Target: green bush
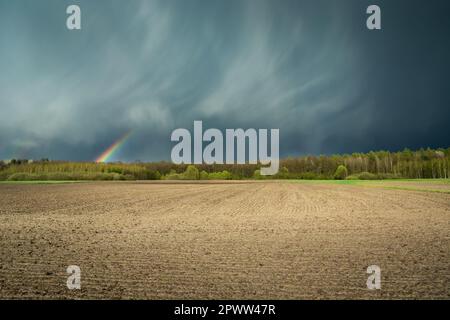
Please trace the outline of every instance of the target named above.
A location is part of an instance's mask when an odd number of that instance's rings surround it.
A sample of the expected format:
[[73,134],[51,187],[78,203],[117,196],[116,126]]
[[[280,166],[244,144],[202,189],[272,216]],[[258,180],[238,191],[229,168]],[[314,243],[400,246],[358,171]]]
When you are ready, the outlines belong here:
[[139,180],[160,180],[161,178],[161,174],[157,171],[150,170],[146,170],[136,176],[136,179]]
[[351,175],[346,178],[346,180],[376,180],[380,178],[376,175],[368,172],[362,172],[360,173]]
[[346,178],[348,174],[347,168],[343,165],[339,165],[334,175],[334,178],[338,180],[342,180]]
[[174,169],[171,169],[169,173],[163,177],[166,180],[181,180],[182,178],[182,174],[177,173]]
[[289,177],[289,170],[285,167],[283,166],[276,175],[276,178],[284,179],[288,179]]
[[208,180],[209,178],[209,176],[207,172],[203,170],[200,172],[200,179],[203,180]]
[[253,176],[254,179],[262,179],[262,176],[260,170],[258,169],[259,170],[255,170]]
[[358,174],[358,178],[361,180],[376,180],[378,179],[377,175],[367,172],[363,172]]
[[223,179],[227,180],[231,180],[232,178],[232,174],[226,170],[224,170],[223,172],[222,170],[222,175]]
[[176,174],[178,173],[170,174],[170,173],[166,175],[162,178],[165,180],[182,180],[182,175],[180,174]]
[[232,178],[232,174],[229,172],[225,170],[221,172],[217,172],[209,173],[209,179],[216,180],[231,180]]
[[183,174],[183,179],[188,180],[197,180],[200,178],[200,174],[198,169],[193,165],[189,165],[186,170]]

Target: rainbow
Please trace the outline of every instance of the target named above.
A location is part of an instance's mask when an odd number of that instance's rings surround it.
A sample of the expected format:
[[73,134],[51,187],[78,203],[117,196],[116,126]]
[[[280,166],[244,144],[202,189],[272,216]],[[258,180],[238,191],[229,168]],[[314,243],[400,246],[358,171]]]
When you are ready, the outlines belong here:
[[110,146],[99,156],[95,159],[95,162],[98,163],[103,162],[107,162],[115,152],[116,151],[123,145],[130,135],[131,131],[123,135]]

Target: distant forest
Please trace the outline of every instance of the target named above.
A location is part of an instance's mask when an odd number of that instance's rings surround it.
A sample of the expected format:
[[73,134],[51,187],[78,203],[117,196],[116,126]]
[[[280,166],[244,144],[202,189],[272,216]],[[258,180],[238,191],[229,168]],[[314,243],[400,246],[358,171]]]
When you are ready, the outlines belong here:
[[8,161],[0,161],[0,180],[18,181],[35,180],[156,180],[165,179],[180,180],[187,179],[191,180],[200,179],[206,180],[219,179],[335,179],[393,179],[400,178],[423,179],[436,179],[441,178],[448,179],[450,175],[450,148],[428,149],[413,151],[407,149],[397,152],[379,151],[375,152],[346,154],[341,155],[289,157],[281,160],[279,174],[272,176],[260,176],[260,165],[229,165],[225,164],[203,165],[177,165],[169,162],[135,163],[105,163],[50,161],[46,159],[36,161],[20,159],[15,159]]

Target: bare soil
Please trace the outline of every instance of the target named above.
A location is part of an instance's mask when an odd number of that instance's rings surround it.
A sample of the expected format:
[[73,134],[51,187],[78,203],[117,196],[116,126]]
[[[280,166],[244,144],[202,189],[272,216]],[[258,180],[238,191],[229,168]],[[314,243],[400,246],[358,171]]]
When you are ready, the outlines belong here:
[[[59,298],[186,299],[330,299],[429,298],[450,299],[450,194],[347,185],[282,182],[198,183],[125,183],[99,182],[91,183],[48,185],[0,185],[0,298],[22,298],[45,299]],[[367,290],[367,266],[376,264],[381,267],[382,290]],[[68,290],[66,269],[70,264],[81,267],[81,290]]]

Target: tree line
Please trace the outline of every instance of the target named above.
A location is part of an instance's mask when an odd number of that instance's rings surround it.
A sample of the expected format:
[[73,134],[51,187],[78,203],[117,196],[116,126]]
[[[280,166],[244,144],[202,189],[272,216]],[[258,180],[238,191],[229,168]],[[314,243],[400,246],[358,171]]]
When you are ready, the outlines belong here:
[[280,169],[277,175],[271,176],[261,176],[259,165],[246,164],[242,165],[219,164],[205,165],[177,165],[166,161],[147,163],[101,163],[52,161],[45,159],[34,161],[23,159],[14,159],[10,161],[0,161],[0,180],[121,180],[198,179],[309,179],[391,179],[400,178],[423,179],[448,179],[450,175],[450,148],[431,149],[427,148],[414,151],[407,149],[397,152],[382,151],[336,155],[330,155],[291,157],[280,160]]

